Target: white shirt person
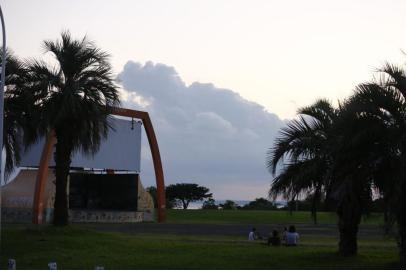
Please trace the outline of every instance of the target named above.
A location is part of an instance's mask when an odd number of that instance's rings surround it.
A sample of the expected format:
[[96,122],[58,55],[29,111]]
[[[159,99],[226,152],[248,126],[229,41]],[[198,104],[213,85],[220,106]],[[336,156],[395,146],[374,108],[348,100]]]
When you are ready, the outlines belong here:
[[286,245],[289,246],[297,246],[299,241],[299,235],[296,231],[295,225],[294,227],[293,225],[289,227],[289,231],[286,234]]
[[257,240],[257,237],[256,228],[253,228],[249,234],[248,237],[248,241],[253,241]]

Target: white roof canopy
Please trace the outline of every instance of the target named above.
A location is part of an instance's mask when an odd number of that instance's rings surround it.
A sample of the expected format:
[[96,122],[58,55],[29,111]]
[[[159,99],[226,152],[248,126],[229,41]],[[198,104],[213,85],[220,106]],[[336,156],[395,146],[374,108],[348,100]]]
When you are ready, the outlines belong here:
[[[141,127],[142,123],[137,121],[130,121],[111,117],[111,123],[114,130],[109,130],[107,138],[103,141],[101,143],[99,151],[93,156],[89,156],[85,155],[79,151],[73,154],[71,167],[75,167],[93,169],[108,169],[140,172],[141,135]],[[20,167],[38,167],[43,147],[45,142],[45,138],[41,138],[37,143],[33,145],[22,155]],[[55,164],[53,154],[49,166],[54,166]]]

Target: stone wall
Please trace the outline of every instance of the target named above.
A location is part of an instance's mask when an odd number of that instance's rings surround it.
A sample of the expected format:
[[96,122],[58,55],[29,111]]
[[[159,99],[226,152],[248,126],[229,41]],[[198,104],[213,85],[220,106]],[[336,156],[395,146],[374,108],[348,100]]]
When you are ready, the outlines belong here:
[[152,197],[144,188],[141,182],[141,180],[139,177],[138,186],[138,194],[137,211],[145,213],[144,214],[144,221],[153,221],[154,219],[154,203]]
[[5,223],[30,223],[32,220],[32,210],[28,208],[15,208],[17,207],[12,208],[6,207],[2,207],[1,210],[1,221]]
[[[30,223],[32,220],[32,213],[33,199],[37,170],[22,170],[14,180],[8,184],[2,187],[2,207],[1,212],[2,222],[11,223]],[[138,186],[137,211],[131,211],[75,210],[70,210],[70,220],[73,222],[97,222],[116,223],[139,222],[147,221],[149,222],[154,220],[154,206],[152,197],[143,187],[139,179]],[[43,215],[45,223],[51,223],[53,216],[53,208],[55,192],[55,187],[54,182],[55,176],[52,170],[50,170],[45,186],[44,193],[44,213]]]
[[[28,223],[32,222],[32,211],[37,170],[21,170],[14,180],[2,187],[1,207],[2,206],[1,212],[2,222],[9,223]],[[50,170],[45,184],[44,193],[44,222],[52,222],[50,214],[52,212],[55,190],[55,186],[53,182],[55,178],[53,171]]]
[[104,211],[100,210],[96,211],[92,210],[69,210],[69,221],[76,223],[98,223],[96,222],[105,223],[133,223],[142,222],[144,219],[143,212],[116,211]]
[[[1,203],[2,207],[9,208],[32,208],[33,203],[36,180],[37,174],[37,170],[21,170],[14,180],[7,184],[2,187],[2,192]],[[46,208],[53,207],[54,198],[55,190],[55,186],[53,182],[55,178],[55,176],[52,170],[49,170],[48,176],[45,183],[44,192],[44,207]]]

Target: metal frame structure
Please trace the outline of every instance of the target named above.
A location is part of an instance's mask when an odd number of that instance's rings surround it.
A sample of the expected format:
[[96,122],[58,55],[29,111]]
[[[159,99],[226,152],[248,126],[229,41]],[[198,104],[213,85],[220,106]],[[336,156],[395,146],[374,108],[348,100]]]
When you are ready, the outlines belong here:
[[[111,108],[111,114],[113,115],[134,118],[140,119],[143,123],[144,128],[147,136],[152,156],[155,174],[157,190],[157,213],[158,211],[157,220],[159,222],[164,222],[166,218],[166,207],[165,190],[164,177],[161,158],[157,141],[151,120],[147,112],[115,107],[116,108]],[[43,220],[44,203],[43,199],[45,186],[48,175],[49,166],[48,165],[53,152],[53,147],[56,142],[55,134],[52,130],[48,135],[42,151],[40,162],[37,175],[33,205],[33,217],[32,222],[35,224],[42,224]]]
[[[0,7],[0,18],[2,30],[2,58],[1,69],[0,96],[0,149],[0,153],[2,153],[3,147],[3,142],[4,108],[4,95],[5,81],[6,59],[6,35],[4,18],[3,13],[1,6]],[[0,158],[0,211],[1,209],[1,200],[2,186],[4,179],[4,172],[2,168],[3,168],[2,158]],[[1,222],[1,215],[0,217],[0,224]]]

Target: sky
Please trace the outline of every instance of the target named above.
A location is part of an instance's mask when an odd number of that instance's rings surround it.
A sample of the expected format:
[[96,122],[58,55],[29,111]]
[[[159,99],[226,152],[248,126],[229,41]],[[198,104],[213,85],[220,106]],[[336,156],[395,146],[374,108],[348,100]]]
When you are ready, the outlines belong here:
[[[401,50],[406,50],[405,20],[406,0],[352,0],[330,1],[321,0],[295,1],[252,0],[248,1],[231,0],[113,1],[47,1],[4,0],[2,6],[6,22],[8,45],[20,57],[44,57],[41,44],[44,39],[55,39],[63,29],[68,29],[76,38],[85,35],[110,54],[113,68],[122,84],[123,106],[150,111],[162,152],[167,183],[187,181],[207,185],[218,199],[251,199],[266,195],[272,177],[267,171],[265,165],[266,152],[285,121],[294,117],[297,109],[310,104],[318,98],[327,98],[334,102],[349,95],[356,84],[371,79],[374,71],[386,61],[403,64],[406,59]],[[148,151],[143,149],[144,185],[152,184],[153,180]]]

